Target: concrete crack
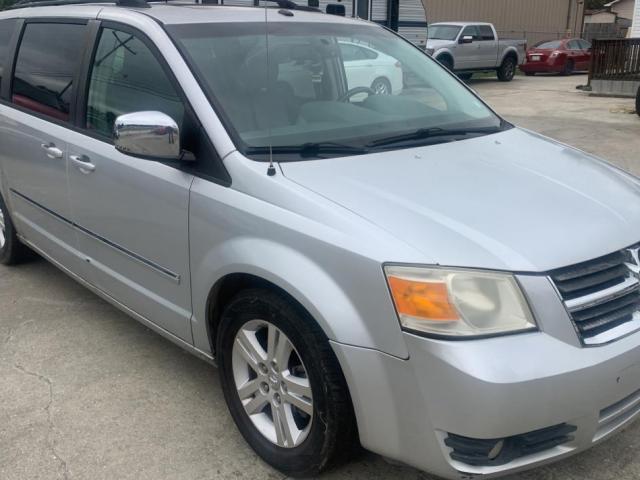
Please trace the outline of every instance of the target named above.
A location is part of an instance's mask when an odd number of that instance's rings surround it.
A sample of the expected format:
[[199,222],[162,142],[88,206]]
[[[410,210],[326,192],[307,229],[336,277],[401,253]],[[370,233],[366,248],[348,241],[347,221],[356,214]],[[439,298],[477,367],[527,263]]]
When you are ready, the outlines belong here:
[[30,323],[33,323],[34,321],[35,320],[31,319],[21,323],[14,327],[9,329],[7,335],[3,341],[2,345],[5,346],[11,341],[14,337],[15,332],[22,327]]
[[24,367],[18,364],[14,364],[15,368],[25,374],[34,377],[47,384],[49,392],[49,399],[46,406],[44,407],[47,417],[47,422],[49,426],[47,434],[47,440],[52,454],[61,467],[63,474],[62,478],[65,480],[69,480],[69,473],[67,463],[58,453],[55,446],[55,439],[51,437],[51,436],[56,430],[51,411],[54,399],[53,392],[53,385],[51,380],[47,377],[36,372],[29,371]]

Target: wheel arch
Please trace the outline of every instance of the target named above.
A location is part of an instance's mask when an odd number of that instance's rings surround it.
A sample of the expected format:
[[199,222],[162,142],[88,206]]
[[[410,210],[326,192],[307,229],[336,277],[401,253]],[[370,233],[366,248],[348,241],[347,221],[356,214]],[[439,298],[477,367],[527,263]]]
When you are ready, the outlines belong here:
[[442,50],[437,52],[436,52],[433,57],[436,60],[440,63],[442,63],[441,60],[446,58],[450,61],[452,66],[452,70],[456,69],[455,68],[455,59],[453,55],[450,51],[446,50]]
[[513,47],[508,47],[503,53],[500,63],[497,67],[501,67],[504,62],[507,58],[511,58],[515,60],[516,64],[516,68],[520,62],[519,56],[517,50]]

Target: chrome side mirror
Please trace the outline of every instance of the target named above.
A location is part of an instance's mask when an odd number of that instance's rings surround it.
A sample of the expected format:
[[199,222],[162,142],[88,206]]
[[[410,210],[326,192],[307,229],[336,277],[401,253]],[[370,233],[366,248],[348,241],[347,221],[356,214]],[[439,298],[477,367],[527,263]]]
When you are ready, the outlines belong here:
[[180,133],[179,128],[174,120],[166,114],[155,111],[141,111],[122,115],[116,118],[114,125],[114,138],[115,148],[124,154],[158,160],[177,160],[181,159]]
[[469,35],[465,35],[460,39],[460,43],[463,44],[469,44],[473,43],[473,36]]

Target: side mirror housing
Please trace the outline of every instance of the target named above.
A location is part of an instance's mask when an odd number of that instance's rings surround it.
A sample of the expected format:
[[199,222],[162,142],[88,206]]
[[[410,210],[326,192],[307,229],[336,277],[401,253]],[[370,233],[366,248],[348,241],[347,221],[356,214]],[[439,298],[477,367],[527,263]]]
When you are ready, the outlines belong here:
[[173,119],[164,113],[153,111],[142,111],[122,115],[116,118],[114,125],[114,141],[116,149],[125,154],[155,160],[180,160],[182,156],[179,127]]
[[473,36],[469,35],[464,35],[466,36],[461,37],[459,43],[462,44],[469,44],[473,43]]

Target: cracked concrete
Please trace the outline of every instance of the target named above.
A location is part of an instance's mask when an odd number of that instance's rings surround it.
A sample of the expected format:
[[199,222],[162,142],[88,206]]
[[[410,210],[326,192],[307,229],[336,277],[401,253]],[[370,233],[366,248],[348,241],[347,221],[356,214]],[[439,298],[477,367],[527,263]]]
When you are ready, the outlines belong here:
[[68,480],[69,474],[66,461],[60,457],[55,448],[55,436],[56,434],[51,409],[54,400],[53,393],[53,384],[50,379],[36,372],[32,372],[20,365],[14,363],[13,367],[27,375],[33,376],[46,383],[49,391],[49,400],[44,409],[47,414],[47,419],[49,426],[49,433],[48,438],[52,454],[59,463],[62,470],[62,477],[64,480]]
[[[239,435],[226,409],[215,369],[189,355],[104,302],[47,263],[38,259],[18,267],[0,269],[0,480],[161,480],[248,479],[283,480],[283,476],[260,461]],[[518,77],[511,85],[482,80],[470,82],[499,110],[515,121],[601,155],[634,172],[640,173],[640,119],[629,115],[618,118],[609,107],[626,101],[585,98],[572,88],[585,77],[571,77],[567,79]],[[634,480],[640,478],[640,421],[604,443],[583,454],[546,467],[507,478],[511,480]],[[323,480],[434,480],[429,476],[411,469],[392,466],[373,454],[368,454],[323,476]]]

